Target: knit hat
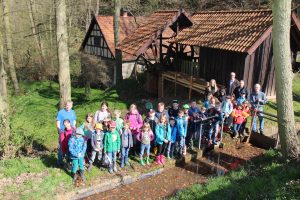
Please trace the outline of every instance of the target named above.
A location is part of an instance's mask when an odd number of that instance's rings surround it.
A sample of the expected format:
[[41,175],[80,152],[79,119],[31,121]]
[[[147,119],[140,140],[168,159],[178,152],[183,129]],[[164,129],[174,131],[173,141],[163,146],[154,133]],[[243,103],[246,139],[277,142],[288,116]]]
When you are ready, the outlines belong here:
[[178,100],[173,100],[172,103],[173,105],[174,103],[178,104]]
[[95,129],[98,129],[103,130],[103,128],[102,124],[98,123],[97,123],[95,127]]
[[116,128],[116,122],[112,121],[110,123],[110,127],[112,128]]
[[151,102],[147,102],[145,105],[146,109],[149,110],[153,109],[153,104]]
[[189,105],[187,104],[185,104],[181,107],[184,109],[189,109]]
[[174,122],[175,120],[175,118],[173,116],[169,118],[169,121],[173,120]]
[[150,114],[155,113],[155,110],[154,109],[150,109],[148,113]]
[[76,134],[80,135],[84,135],[84,132],[82,128],[76,128]]

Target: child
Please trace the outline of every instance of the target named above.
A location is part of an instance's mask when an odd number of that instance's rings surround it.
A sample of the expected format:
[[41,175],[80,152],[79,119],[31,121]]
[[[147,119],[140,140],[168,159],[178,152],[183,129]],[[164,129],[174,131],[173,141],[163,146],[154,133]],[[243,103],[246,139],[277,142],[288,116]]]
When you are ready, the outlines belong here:
[[96,156],[97,154],[98,161],[102,162],[102,154],[103,148],[104,134],[102,126],[102,124],[96,124],[95,127],[95,131],[92,135],[91,142],[92,150],[91,157],[89,159],[89,164],[88,171],[90,171],[94,162]]
[[65,119],[63,122],[64,126],[65,126],[65,130],[61,132],[60,132],[59,136],[59,140],[60,148],[58,154],[58,163],[61,168],[63,164],[63,159],[67,156],[68,152],[68,143],[69,139],[73,133],[74,131],[74,129],[72,127],[69,119]]
[[170,107],[168,111],[169,117],[174,117],[175,119],[178,115],[179,107],[178,100],[173,100],[172,102],[172,106],[171,109]]
[[86,116],[85,120],[86,118],[86,121],[80,126],[81,130],[82,128],[84,132],[84,136],[86,140],[90,139],[94,130],[94,121],[92,113],[88,113]]
[[233,110],[233,106],[231,96],[226,96],[226,101],[222,102],[221,105],[221,112],[222,116],[224,119],[224,125],[228,127],[230,127],[232,123],[232,118],[231,114]]
[[130,129],[133,136],[133,149],[134,153],[137,153],[138,145],[138,141],[136,139],[136,135],[140,133],[140,128],[142,127],[143,123],[142,117],[139,113],[135,104],[131,104],[129,109],[129,113],[127,113],[125,117],[125,121],[129,121],[130,125]]
[[149,123],[145,123],[142,128],[141,132],[137,135],[137,141],[138,139],[141,143],[140,158],[140,164],[144,166],[145,164],[143,160],[144,151],[146,148],[146,164],[149,165],[150,148],[150,144],[151,142],[154,138],[154,136]]
[[170,117],[169,121],[171,130],[171,138],[169,142],[168,147],[167,157],[168,159],[171,158],[173,159],[174,157],[174,153],[177,139],[177,135],[178,131],[177,130],[176,119],[174,117]]
[[189,119],[188,126],[189,124],[188,131],[189,129],[188,133],[187,138],[186,137],[189,146],[192,150],[193,146],[193,141],[195,137],[195,134],[198,128],[199,123],[194,123],[194,120],[198,119],[200,114],[200,111],[195,100],[194,99],[191,103],[191,105],[188,112],[189,118]]
[[163,102],[159,102],[157,106],[157,111],[155,115],[159,120],[160,118],[160,117],[162,114],[166,116],[167,117],[167,121],[169,120],[169,116],[168,112],[165,108],[165,104]]
[[[247,122],[247,118],[249,117],[251,112],[250,110],[250,106],[248,101],[244,101],[243,104],[243,110],[242,115],[244,116],[244,120],[240,128],[240,134],[243,136],[245,136],[244,131],[246,128],[246,132],[247,133],[247,130],[246,126]],[[248,131],[249,133],[249,130]],[[245,135],[248,136],[246,135],[248,134]]]
[[124,125],[124,120],[120,118],[121,114],[121,111],[119,110],[115,110],[114,113],[115,115],[116,129],[119,133],[121,136]]
[[188,113],[189,117],[195,117],[196,114],[197,116],[200,112],[200,111],[195,100],[193,100],[192,102],[191,100],[191,105],[188,110]]
[[205,97],[206,97],[204,103],[203,101],[204,108],[205,106],[207,110],[208,109],[210,108],[210,102],[213,97],[212,93],[208,93]]
[[242,105],[238,105],[237,108],[233,109],[232,115],[233,119],[233,128],[234,134],[233,138],[236,139],[237,139],[239,135],[239,131],[241,126],[244,121],[244,117],[242,113],[243,112],[242,108],[243,109]]
[[116,154],[120,152],[120,135],[116,130],[116,123],[113,121],[111,121],[109,125],[109,131],[105,134],[104,141],[104,153],[107,153],[109,158],[111,162],[109,166],[109,173],[117,172],[116,159]]
[[208,133],[208,137],[209,141],[208,140],[208,145],[209,147],[211,143],[215,145],[217,144],[216,140],[219,129],[219,124],[222,118],[221,119],[221,114],[219,110],[219,104],[217,104],[216,107],[213,107],[208,110],[208,117],[210,117],[214,116],[216,118],[211,119],[210,122],[210,128]]
[[161,165],[164,164],[164,153],[168,143],[169,140],[170,142],[171,134],[171,129],[168,123],[166,114],[165,116],[163,113],[160,117],[159,122],[156,126],[155,130],[156,138],[155,140],[158,147],[157,155],[156,159],[156,163]]
[[218,102],[222,102],[226,100],[226,90],[223,86],[217,93],[217,99],[220,101]]
[[133,139],[132,134],[129,127],[130,127],[130,124],[127,120],[124,124],[124,128],[122,132],[121,139],[122,150],[121,153],[121,168],[124,168],[125,165],[129,165],[128,158],[129,152],[131,147],[133,147]]
[[179,110],[178,116],[176,120],[177,127],[178,133],[178,139],[180,147],[180,149],[179,153],[181,156],[186,154],[185,149],[185,140],[187,133],[187,121],[186,121],[184,116],[184,112],[183,110]]
[[104,118],[104,120],[102,122],[103,132],[105,133],[109,131],[109,125],[111,121],[111,118],[109,117],[108,117]]
[[[155,111],[152,109],[150,109],[149,113],[148,111],[148,116],[144,119],[144,123],[149,123],[150,125],[150,127],[155,137],[155,128],[158,122],[158,118],[155,115]],[[151,143],[151,148],[154,147],[154,149],[158,149],[155,146],[155,140],[152,140]],[[155,150],[154,153],[156,154]]]
[[108,103],[106,102],[102,102],[101,104],[101,108],[97,111],[95,113],[94,118],[94,122],[97,123],[102,123],[103,120],[111,115],[109,110],[108,107]]
[[239,97],[236,99],[236,102],[237,106],[242,105],[246,100],[246,94],[244,90],[243,89],[240,93]]
[[68,143],[70,155],[70,157],[72,161],[73,167],[72,166],[73,180],[73,184],[75,183],[77,178],[77,173],[78,167],[79,165],[80,172],[80,176],[83,181],[84,182],[85,182],[84,169],[84,157],[86,150],[87,147],[86,142],[83,137],[84,135],[84,133],[82,129],[77,127],[76,132],[69,140]]

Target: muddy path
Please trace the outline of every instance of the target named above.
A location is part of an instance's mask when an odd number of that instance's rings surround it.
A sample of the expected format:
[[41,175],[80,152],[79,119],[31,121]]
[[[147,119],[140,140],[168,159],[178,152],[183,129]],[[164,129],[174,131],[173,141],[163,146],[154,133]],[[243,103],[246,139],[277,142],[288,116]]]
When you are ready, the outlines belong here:
[[251,146],[252,145],[236,144],[231,138],[227,137],[223,142],[227,145],[222,149],[218,148],[205,152],[204,156],[186,164],[177,164],[175,167],[164,170],[161,174],[126,185],[107,191],[84,198],[88,200],[99,199],[115,200],[130,199],[162,199],[174,195],[178,191],[194,184],[199,183],[205,183],[210,176],[218,176],[226,174],[226,173],[239,167],[250,160],[263,154],[264,150]]

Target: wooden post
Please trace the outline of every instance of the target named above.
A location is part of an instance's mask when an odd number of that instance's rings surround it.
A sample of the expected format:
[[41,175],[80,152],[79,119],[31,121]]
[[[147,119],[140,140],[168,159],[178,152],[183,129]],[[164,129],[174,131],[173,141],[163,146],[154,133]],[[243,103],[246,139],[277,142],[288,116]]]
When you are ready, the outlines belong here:
[[164,76],[162,73],[162,77],[161,81],[162,80],[161,86],[162,90],[161,93],[162,99],[164,96]]
[[176,97],[177,83],[177,72],[175,72],[175,80],[174,84],[175,82],[174,87],[174,97]]
[[189,100],[191,100],[192,89],[193,81],[193,76],[190,76],[190,80],[189,93]]

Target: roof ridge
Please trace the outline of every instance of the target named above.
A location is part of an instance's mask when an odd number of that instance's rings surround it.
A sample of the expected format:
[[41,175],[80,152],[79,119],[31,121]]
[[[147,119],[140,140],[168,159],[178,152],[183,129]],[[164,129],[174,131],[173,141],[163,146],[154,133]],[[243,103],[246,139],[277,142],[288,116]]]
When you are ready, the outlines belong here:
[[257,9],[255,10],[227,10],[211,11],[201,11],[193,13],[193,15],[197,14],[212,13],[240,13],[255,12],[272,12],[272,10],[270,9]]

